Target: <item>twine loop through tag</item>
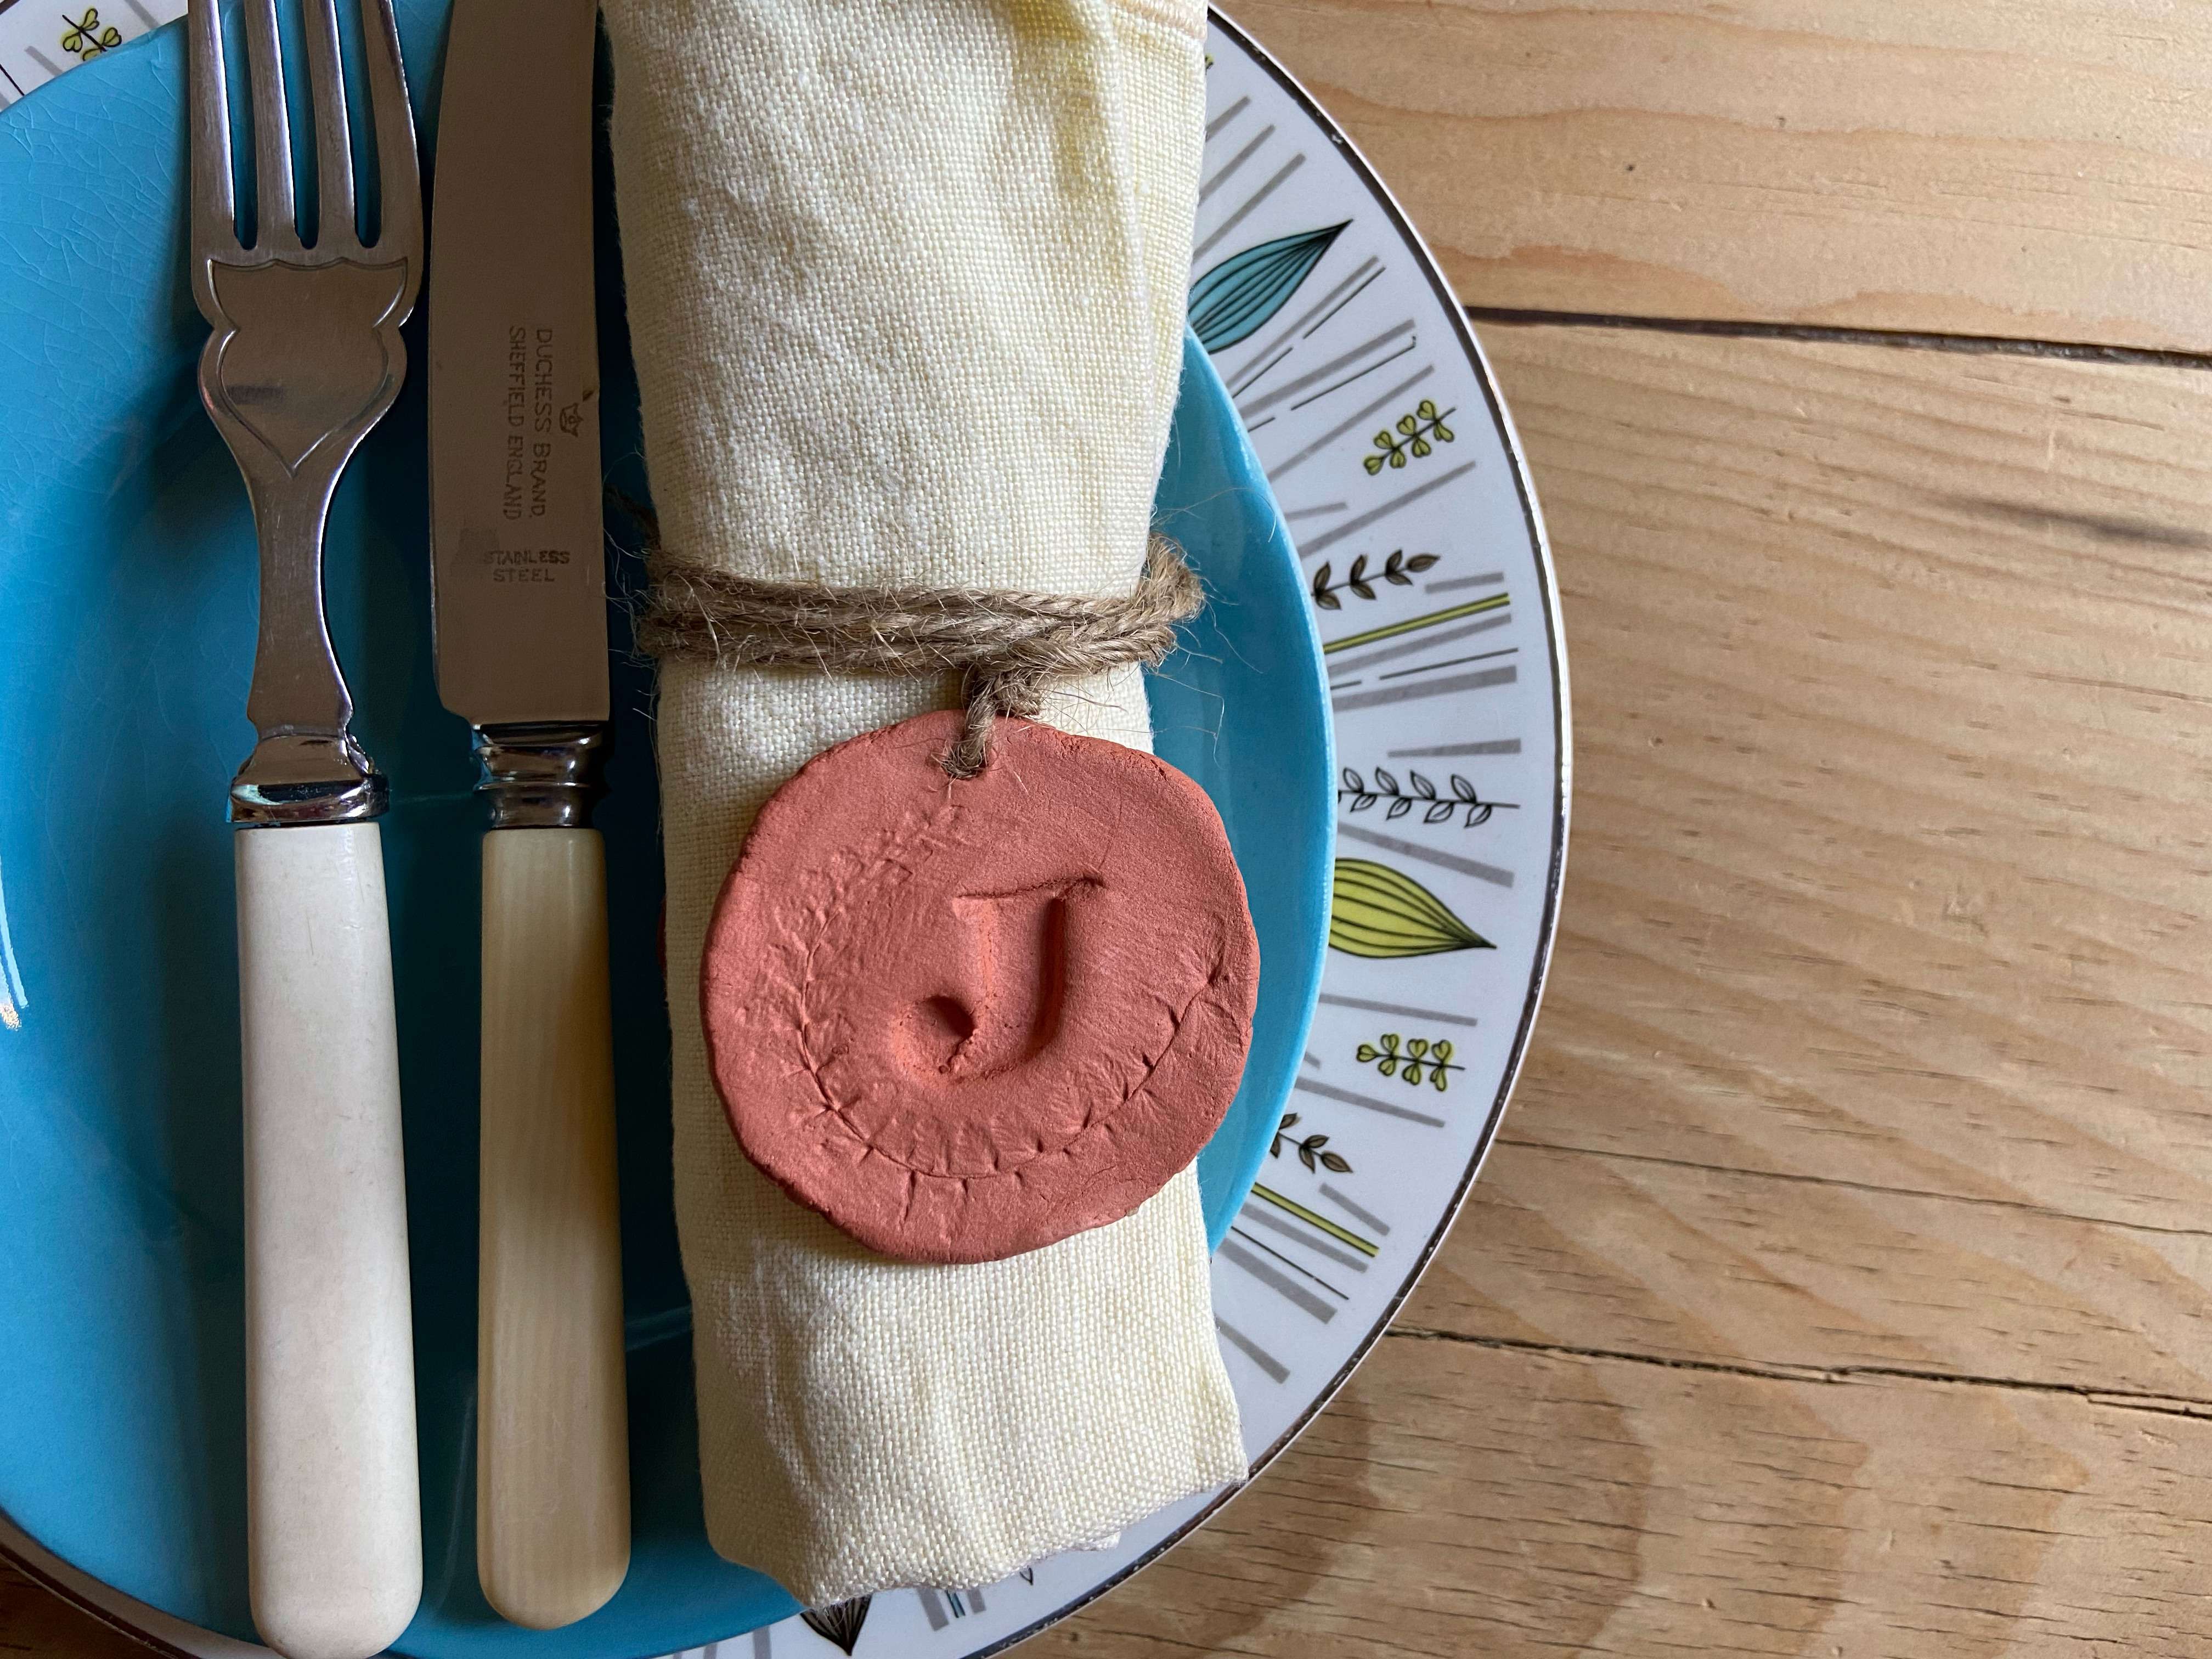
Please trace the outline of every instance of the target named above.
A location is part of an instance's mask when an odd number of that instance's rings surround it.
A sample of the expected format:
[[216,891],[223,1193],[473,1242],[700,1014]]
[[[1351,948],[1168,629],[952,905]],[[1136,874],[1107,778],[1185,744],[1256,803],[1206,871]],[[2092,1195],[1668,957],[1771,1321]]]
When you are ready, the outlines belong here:
[[940,763],[953,779],[974,778],[988,762],[993,724],[999,716],[1035,717],[1051,687],[1129,664],[1158,665],[1175,647],[1175,627],[1200,610],[1204,594],[1199,579],[1172,541],[1155,534],[1137,587],[1125,597],[1091,598],[920,586],[846,586],[760,580],[659,552],[652,560],[653,593],[637,623],[639,647],[656,658],[880,672],[915,678],[956,671],[963,676],[966,711],[963,732]]

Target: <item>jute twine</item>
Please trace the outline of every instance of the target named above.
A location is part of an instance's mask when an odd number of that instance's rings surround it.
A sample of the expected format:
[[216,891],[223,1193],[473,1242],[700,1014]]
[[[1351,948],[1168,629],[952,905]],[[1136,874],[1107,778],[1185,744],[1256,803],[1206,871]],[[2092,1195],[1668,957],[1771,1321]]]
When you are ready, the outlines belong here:
[[963,675],[966,714],[963,736],[941,760],[950,777],[973,778],[988,763],[993,725],[999,716],[1035,717],[1051,687],[1128,664],[1158,665],[1175,647],[1175,625],[1195,614],[1204,602],[1200,582],[1172,542],[1155,536],[1138,586],[1127,596],[1098,599],[923,586],[842,586],[763,581],[659,552],[651,558],[652,595],[636,625],[639,647],[657,658],[879,672],[913,677],[957,672]]

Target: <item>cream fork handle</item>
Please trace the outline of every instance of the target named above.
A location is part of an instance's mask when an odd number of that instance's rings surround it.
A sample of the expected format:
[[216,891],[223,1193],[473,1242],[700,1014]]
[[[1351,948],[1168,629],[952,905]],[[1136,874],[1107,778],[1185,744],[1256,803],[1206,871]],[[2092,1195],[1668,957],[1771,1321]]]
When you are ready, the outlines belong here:
[[364,1659],[389,1647],[411,1620],[422,1594],[422,1568],[404,1186],[392,971],[380,833],[374,822],[246,829],[234,832],[244,1060],[249,1572],[253,1620],[264,1639],[289,1659]]

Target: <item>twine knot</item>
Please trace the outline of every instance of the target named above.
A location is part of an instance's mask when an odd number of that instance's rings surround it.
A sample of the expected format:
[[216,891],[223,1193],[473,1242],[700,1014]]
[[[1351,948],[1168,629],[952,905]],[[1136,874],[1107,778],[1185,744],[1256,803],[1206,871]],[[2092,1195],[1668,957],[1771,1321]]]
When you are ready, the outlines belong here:
[[1172,542],[1155,535],[1136,589],[1124,597],[1090,598],[917,586],[847,586],[757,580],[658,552],[652,558],[653,592],[636,628],[639,647],[656,658],[883,672],[912,677],[957,671],[963,676],[966,715],[963,735],[940,763],[953,779],[975,777],[988,763],[993,725],[999,716],[1035,717],[1052,686],[1132,663],[1155,665],[1174,648],[1176,625],[1195,614],[1204,601],[1200,580]]

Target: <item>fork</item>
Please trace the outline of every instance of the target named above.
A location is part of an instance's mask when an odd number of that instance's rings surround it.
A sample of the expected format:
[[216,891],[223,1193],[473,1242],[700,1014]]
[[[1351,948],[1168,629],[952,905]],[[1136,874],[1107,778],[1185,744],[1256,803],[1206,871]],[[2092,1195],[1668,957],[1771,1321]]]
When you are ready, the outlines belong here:
[[422,261],[421,184],[391,0],[360,0],[362,71],[374,142],[381,222],[373,242],[361,239],[335,0],[303,0],[319,213],[312,243],[301,235],[275,0],[243,0],[256,200],[252,245],[239,231],[224,52],[216,0],[189,0],[191,289],[212,330],[198,365],[202,400],[242,472],[256,524],[261,584],[257,647],[247,711],[258,740],[230,787],[237,882],[244,1077],[248,1549],[252,1614],[264,1641],[290,1659],[366,1659],[399,1636],[419,1602],[422,1575],[404,1193],[392,973],[380,830],[387,785],[349,730],[353,706],[325,627],[320,568],[331,495],[352,453],[397,397],[406,368],[399,328],[416,301]]

